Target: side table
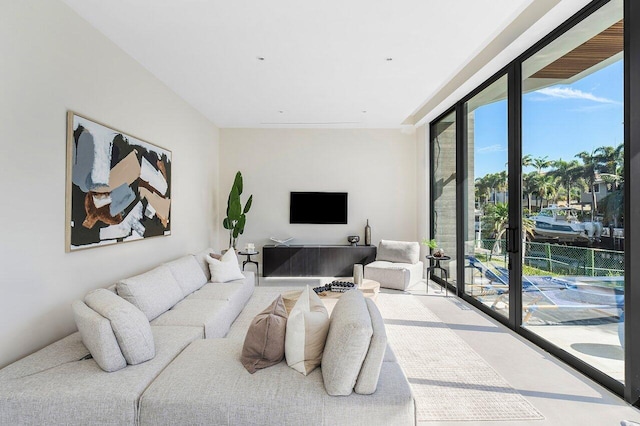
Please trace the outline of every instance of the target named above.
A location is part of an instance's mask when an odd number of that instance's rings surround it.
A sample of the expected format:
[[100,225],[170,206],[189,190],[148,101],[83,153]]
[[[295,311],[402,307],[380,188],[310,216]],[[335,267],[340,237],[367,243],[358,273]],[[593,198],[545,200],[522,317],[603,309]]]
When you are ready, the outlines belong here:
[[258,261],[252,260],[250,256],[259,254],[259,251],[245,252],[247,251],[239,251],[238,254],[241,255],[246,256],[246,260],[242,262],[242,269],[244,272],[245,266],[245,265],[249,263],[257,265],[256,266],[256,275],[257,285],[259,285],[259,265]]
[[[446,269],[441,266],[440,261],[447,261],[451,260],[451,256],[439,256],[427,255],[425,259],[429,260],[429,265],[427,268],[427,275],[426,273],[427,280],[426,291],[428,294],[428,280],[430,276],[430,273],[437,269],[441,270],[441,277],[444,276],[444,280],[445,282],[444,286],[445,290],[445,297],[449,296],[448,295],[448,274]],[[456,286],[456,296],[458,295]]]

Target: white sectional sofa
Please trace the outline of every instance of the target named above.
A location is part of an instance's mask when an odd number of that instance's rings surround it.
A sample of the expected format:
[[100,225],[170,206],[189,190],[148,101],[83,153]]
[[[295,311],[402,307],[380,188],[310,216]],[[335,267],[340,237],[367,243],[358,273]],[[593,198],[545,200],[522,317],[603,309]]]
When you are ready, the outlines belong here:
[[[306,377],[282,363],[249,375],[239,360],[245,334],[253,317],[273,301],[278,294],[291,288],[254,288],[254,273],[244,272],[245,279],[226,283],[211,283],[206,260],[209,249],[198,254],[186,256],[141,275],[123,280],[111,288],[136,305],[149,319],[155,345],[155,356],[148,361],[110,372],[104,371],[91,356],[78,331],[0,370],[0,425],[111,424],[117,425],[200,424],[224,425],[271,424],[363,424],[415,424],[415,404],[407,380],[389,348],[384,359],[376,392],[371,395],[329,396],[324,389],[320,368]],[[180,300],[174,301],[176,294],[174,284],[181,290]],[[154,317],[160,306],[166,306],[166,310]],[[147,291],[154,288],[165,288],[165,292]]]

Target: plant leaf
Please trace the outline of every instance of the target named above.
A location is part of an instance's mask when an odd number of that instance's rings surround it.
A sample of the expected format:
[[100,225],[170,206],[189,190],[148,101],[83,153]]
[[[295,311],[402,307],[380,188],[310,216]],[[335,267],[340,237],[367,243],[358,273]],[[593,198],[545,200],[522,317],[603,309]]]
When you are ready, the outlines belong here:
[[231,224],[230,226],[229,218],[227,217],[225,217],[223,221],[223,225],[224,229],[228,229],[227,230],[231,229]]
[[234,229],[238,231],[238,234],[242,234],[244,231],[245,226],[246,222],[246,216],[243,214],[242,214],[239,219]]
[[243,179],[240,171],[239,170],[236,174],[234,181],[233,187],[237,188],[238,195],[242,194],[243,190]]
[[252,203],[252,196],[251,194],[245,205],[243,212],[244,214],[248,213],[251,207]]
[[227,216],[231,222],[237,221],[242,213],[242,208],[239,195],[235,186],[234,186],[230,194],[228,208],[228,212]]

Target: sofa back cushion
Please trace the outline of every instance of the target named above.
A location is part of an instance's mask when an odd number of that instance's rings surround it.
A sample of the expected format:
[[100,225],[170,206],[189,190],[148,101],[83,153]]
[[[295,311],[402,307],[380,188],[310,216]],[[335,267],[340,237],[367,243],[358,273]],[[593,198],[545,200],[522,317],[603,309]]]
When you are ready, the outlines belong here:
[[379,261],[386,261],[398,263],[405,263],[414,264],[419,261],[420,253],[420,246],[418,242],[391,241],[392,240],[381,240],[377,251],[376,260]]
[[176,280],[167,266],[161,264],[161,266],[139,275],[122,280],[117,283],[117,294],[128,301],[142,311],[146,316],[149,322],[171,308],[183,298],[183,294],[181,289]]
[[183,297],[185,297],[202,287],[207,282],[207,278],[204,273],[194,255],[187,255],[165,264],[169,269],[180,287],[182,291]]
[[367,298],[365,299],[370,317],[373,332],[367,353],[358,376],[354,390],[359,394],[373,394],[376,390],[380,373],[387,348],[387,336],[384,321],[375,303],[372,299]]
[[152,359],[155,355],[155,345],[149,322],[144,314],[137,308],[119,296],[105,289],[97,289],[85,295],[85,304],[108,320],[124,357],[128,364],[135,365]]
[[300,296],[290,313],[287,321],[285,341],[285,357],[289,366],[302,374],[307,375],[320,365],[329,327],[329,319],[327,310],[317,295],[308,285]]
[[341,297],[334,308],[331,317],[330,325],[322,361],[322,373],[325,389],[330,396],[348,395],[352,393],[365,358],[368,352],[373,331],[369,312],[363,294],[356,290],[350,290]]
[[193,255],[194,256],[199,266],[205,275],[207,280],[209,282],[211,277],[208,263],[206,260],[210,253],[214,253],[214,251],[211,247],[204,250]]
[[77,300],[72,303],[72,308],[75,320],[83,342],[100,368],[107,372],[111,372],[119,370],[126,367],[127,363],[123,355],[109,321],[89,307],[82,301]]
[[242,350],[241,361],[247,370],[252,374],[259,369],[265,368],[279,363],[283,360],[285,353],[285,338],[287,318],[288,317],[282,296],[278,296],[270,305],[256,316],[252,321],[247,332]]

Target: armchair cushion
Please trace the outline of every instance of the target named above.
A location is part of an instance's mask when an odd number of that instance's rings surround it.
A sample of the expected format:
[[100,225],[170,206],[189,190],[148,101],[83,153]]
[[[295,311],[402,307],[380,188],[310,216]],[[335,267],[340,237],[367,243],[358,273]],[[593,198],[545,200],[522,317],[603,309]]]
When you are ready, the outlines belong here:
[[385,240],[381,240],[377,251],[376,260],[379,261],[383,261],[414,264],[419,261],[420,251],[420,245],[416,242],[409,242]]

